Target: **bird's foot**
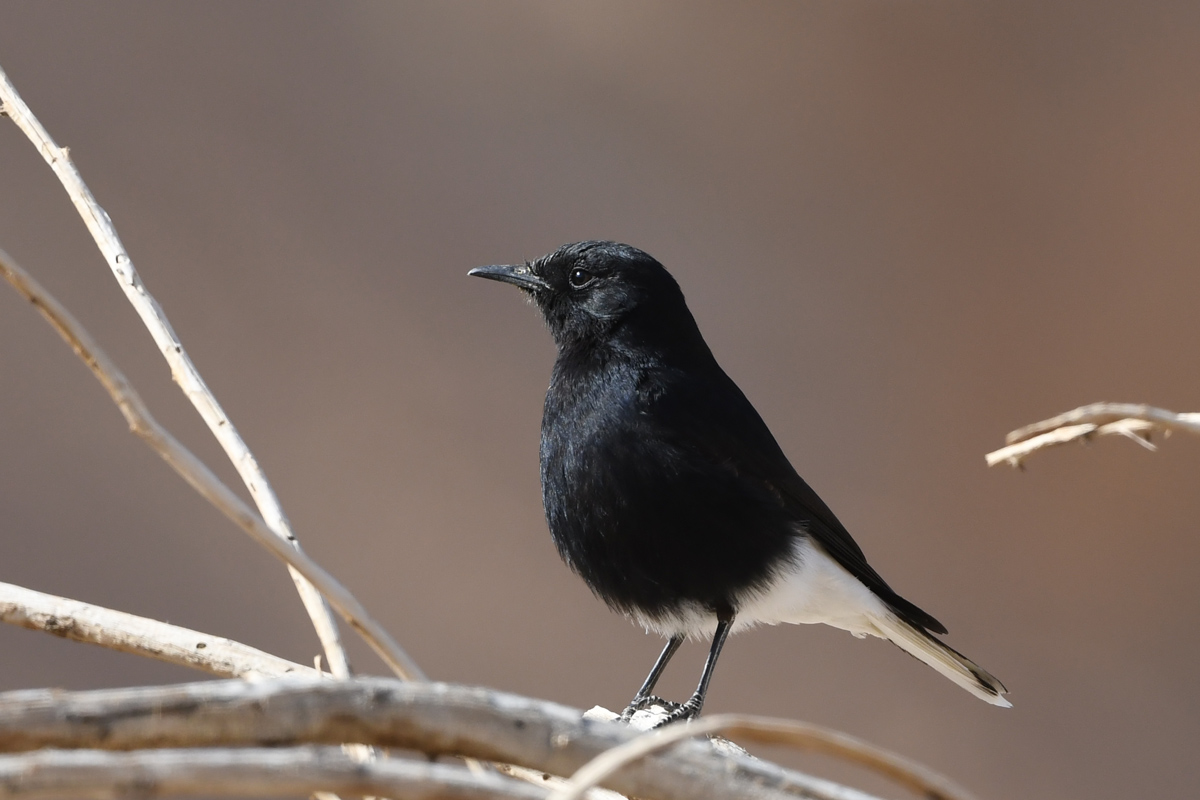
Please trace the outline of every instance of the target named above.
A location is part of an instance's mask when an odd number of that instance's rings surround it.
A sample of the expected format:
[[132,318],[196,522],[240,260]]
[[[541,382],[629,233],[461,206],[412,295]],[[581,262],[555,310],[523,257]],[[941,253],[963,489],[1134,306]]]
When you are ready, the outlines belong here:
[[620,715],[620,721],[629,722],[637,712],[649,709],[655,707],[666,709],[671,709],[678,707],[676,703],[651,695],[646,695],[635,697]]
[[680,721],[687,721],[693,719],[699,715],[701,711],[703,700],[696,696],[694,696],[683,704],[678,706],[666,716],[666,718],[656,724],[653,728],[659,728]]

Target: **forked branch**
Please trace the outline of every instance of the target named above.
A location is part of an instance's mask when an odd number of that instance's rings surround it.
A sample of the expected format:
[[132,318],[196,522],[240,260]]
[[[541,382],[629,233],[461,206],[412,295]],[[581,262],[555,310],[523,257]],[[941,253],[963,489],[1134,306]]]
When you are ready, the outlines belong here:
[[1157,449],[1150,439],[1152,434],[1158,432],[1165,436],[1174,431],[1184,431],[1200,435],[1200,412],[1178,413],[1141,404],[1129,404],[1100,402],[1083,406],[1043,421],[1013,431],[1006,436],[1007,446],[985,455],[988,466],[1005,463],[1018,468],[1029,455],[1046,448],[1078,441],[1087,441],[1097,436],[1118,435],[1126,437],[1151,450]]
[[[271,534],[299,550],[299,544],[276,496],[253,455],[201,377],[158,303],[145,287],[122,243],[109,216],[98,204],[70,158],[68,150],[57,145],[17,92],[5,73],[0,68],[0,107],[30,139],[59,178],[125,294],[141,318],[170,367],[173,378],[184,392],[222,447],[249,490]],[[288,564],[289,571],[316,630],[334,676],[349,676],[349,666],[334,619],[324,598],[294,565]]]
[[415,663],[348,590],[301,550],[274,534],[261,517],[152,417],[142,400],[121,371],[70,312],[2,250],[0,250],[0,274],[45,317],[90,369],[108,392],[134,431],[198,492],[271,553],[304,576],[322,593],[396,674],[403,678],[421,680],[425,677]]

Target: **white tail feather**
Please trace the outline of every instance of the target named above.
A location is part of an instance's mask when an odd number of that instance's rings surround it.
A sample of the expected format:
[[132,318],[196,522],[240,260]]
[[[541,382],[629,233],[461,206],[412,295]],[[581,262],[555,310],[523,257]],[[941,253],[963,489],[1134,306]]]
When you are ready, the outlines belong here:
[[996,678],[973,662],[940,642],[919,631],[890,612],[884,615],[875,616],[871,621],[878,629],[880,635],[982,700],[1000,707],[1011,707],[1011,703],[1002,696],[1007,690]]

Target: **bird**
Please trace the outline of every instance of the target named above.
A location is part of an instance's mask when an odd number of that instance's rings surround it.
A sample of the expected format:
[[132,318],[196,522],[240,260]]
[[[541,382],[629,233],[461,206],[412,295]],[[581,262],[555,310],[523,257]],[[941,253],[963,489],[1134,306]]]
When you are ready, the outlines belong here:
[[622,718],[654,703],[653,688],[685,638],[712,638],[697,690],[687,701],[674,707],[659,725],[694,718],[701,712],[717,660],[729,634],[759,625],[824,623],[857,636],[885,638],[987,703],[1009,708],[1005,686],[987,671],[937,638],[948,631],[936,618],[897,594],[869,564],[847,529],[795,469],[750,401],[719,365],[701,333],[676,280],[654,257],[632,246],[608,240],[570,243],[540,258],[519,264],[476,267],[468,275],[515,285],[538,307],[558,350],[543,408],[540,448],[542,494],[547,525],[560,556],[609,607],[668,641]]

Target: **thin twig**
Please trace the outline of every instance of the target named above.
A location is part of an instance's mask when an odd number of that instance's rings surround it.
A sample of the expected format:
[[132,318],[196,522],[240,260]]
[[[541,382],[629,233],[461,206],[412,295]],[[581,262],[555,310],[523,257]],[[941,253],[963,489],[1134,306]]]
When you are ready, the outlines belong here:
[[[346,681],[284,678],[252,683],[233,681],[83,692],[32,690],[0,694],[0,751],[13,752],[52,748],[87,748],[129,750],[157,747],[287,746],[351,742],[406,749],[433,755],[457,755],[516,765],[556,775],[570,775],[598,755],[639,735],[624,724],[583,719],[578,711],[555,704],[486,689],[360,677]],[[682,742],[668,752],[655,754],[605,779],[605,788],[646,800],[697,798],[753,800],[864,800],[868,795],[754,758],[716,753],[708,743]]]
[[1178,413],[1141,404],[1110,403],[1100,402],[1083,406],[1056,416],[1010,432],[1006,438],[1007,446],[985,455],[988,466],[1004,463],[1020,468],[1025,458],[1039,450],[1076,441],[1087,441],[1096,436],[1117,435],[1126,437],[1151,450],[1157,449],[1150,441],[1151,434],[1156,431],[1168,436],[1173,431],[1183,431],[1200,435],[1200,413]]
[[58,798],[162,797],[175,795],[284,797],[306,796],[317,791],[334,792],[348,796],[376,795],[401,800],[487,800],[494,797],[515,800],[543,800],[547,789],[490,773],[477,775],[459,766],[397,760],[363,763],[347,756],[337,747],[305,747],[288,749],[259,749],[166,750],[119,753],[96,751],[45,751],[16,756],[0,756],[0,800],[48,800]]
[[[322,676],[318,670],[288,661],[237,642],[125,613],[0,582],[0,621],[62,637],[74,641],[92,644],[203,671],[223,677],[251,680],[288,675]],[[373,761],[373,752],[361,745],[347,745],[342,748],[358,761]],[[337,800],[337,795],[317,790],[313,795],[320,800]]]
[[975,800],[974,796],[945,777],[919,764],[845,734],[805,723],[761,717],[726,714],[708,717],[687,723],[670,725],[639,736],[598,756],[575,773],[568,784],[554,793],[550,800],[579,800],[585,793],[628,765],[682,741],[703,735],[720,734],[761,744],[784,745],[800,750],[832,756],[866,767],[885,776],[931,800]]
[[[496,771],[516,779],[542,786],[552,792],[568,784],[568,779],[541,771],[508,764],[492,764]],[[588,800],[631,800],[625,796],[610,790],[594,787],[588,791]],[[877,800],[875,797],[867,800]]]
[[399,645],[348,590],[306,554],[272,532],[262,518],[153,418],[136,392],[120,370],[76,319],[4,251],[0,249],[0,274],[45,317],[89,368],[109,393],[136,435],[140,437],[198,492],[261,545],[286,564],[294,568],[316,587],[398,676],[411,680],[424,680],[425,676]]
[[74,641],[93,644],[119,651],[144,656],[228,678],[266,678],[295,674],[316,677],[322,675],[313,668],[294,663],[229,639],[222,638],[115,610],[39,592],[0,582],[0,621],[29,629],[42,631]]
[[[62,183],[125,294],[139,315],[169,365],[173,377],[210,429],[243,480],[271,533],[299,550],[299,544],[276,496],[253,455],[201,377],[158,303],[143,284],[108,215],[99,205],[71,160],[67,149],[58,146],[22,99],[4,72],[0,68],[0,106],[38,149]],[[337,677],[349,676],[349,667],[336,625],[325,600],[294,566],[289,564],[289,570],[323,647],[332,673]]]

